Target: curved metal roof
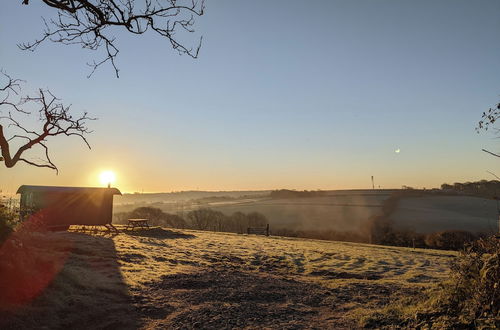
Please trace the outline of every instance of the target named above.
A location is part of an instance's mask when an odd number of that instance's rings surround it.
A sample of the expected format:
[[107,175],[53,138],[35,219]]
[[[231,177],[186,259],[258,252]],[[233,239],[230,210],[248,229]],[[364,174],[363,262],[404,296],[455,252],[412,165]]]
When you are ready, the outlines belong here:
[[53,186],[47,186],[27,185],[23,185],[18,188],[16,193],[21,194],[29,192],[41,192],[41,193],[45,192],[72,193],[83,193],[81,194],[89,193],[102,192],[104,191],[111,194],[116,195],[122,195],[120,191],[116,188],[89,187],[75,187]]

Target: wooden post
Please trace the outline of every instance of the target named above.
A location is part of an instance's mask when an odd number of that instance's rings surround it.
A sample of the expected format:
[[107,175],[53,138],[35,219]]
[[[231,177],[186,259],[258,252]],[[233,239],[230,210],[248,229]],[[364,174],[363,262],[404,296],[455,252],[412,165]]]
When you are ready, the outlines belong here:
[[269,224],[267,224],[266,227],[266,236],[269,236]]

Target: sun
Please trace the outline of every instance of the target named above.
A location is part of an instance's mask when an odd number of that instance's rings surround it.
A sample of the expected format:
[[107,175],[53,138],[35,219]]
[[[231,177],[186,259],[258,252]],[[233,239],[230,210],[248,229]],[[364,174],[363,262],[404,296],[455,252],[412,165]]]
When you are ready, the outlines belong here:
[[101,184],[109,186],[115,182],[116,178],[115,172],[107,170],[109,171],[104,171],[100,173],[99,177],[100,181]]

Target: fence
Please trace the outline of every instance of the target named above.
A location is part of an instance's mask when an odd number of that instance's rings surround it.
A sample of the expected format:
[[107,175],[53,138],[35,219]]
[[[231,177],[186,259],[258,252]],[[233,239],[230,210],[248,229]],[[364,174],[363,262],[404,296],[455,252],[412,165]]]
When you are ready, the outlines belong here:
[[247,230],[247,234],[263,235],[268,236],[269,236],[269,224],[267,224],[266,227],[248,227]]

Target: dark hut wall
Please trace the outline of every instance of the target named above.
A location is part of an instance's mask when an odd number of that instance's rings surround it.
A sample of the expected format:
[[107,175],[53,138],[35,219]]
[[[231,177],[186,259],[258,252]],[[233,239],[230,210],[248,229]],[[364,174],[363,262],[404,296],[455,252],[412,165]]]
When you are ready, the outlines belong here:
[[46,217],[46,223],[52,225],[102,225],[111,223],[112,215],[112,195],[101,191],[96,191],[89,193],[53,193],[41,194],[40,198],[42,202],[40,210],[42,217]]
[[45,191],[30,191],[22,194],[21,200],[23,212],[26,219],[26,215],[32,214],[49,226],[62,225],[102,225],[111,223],[112,219],[112,205],[113,193],[105,189],[99,190],[81,192],[79,191],[73,192]]

